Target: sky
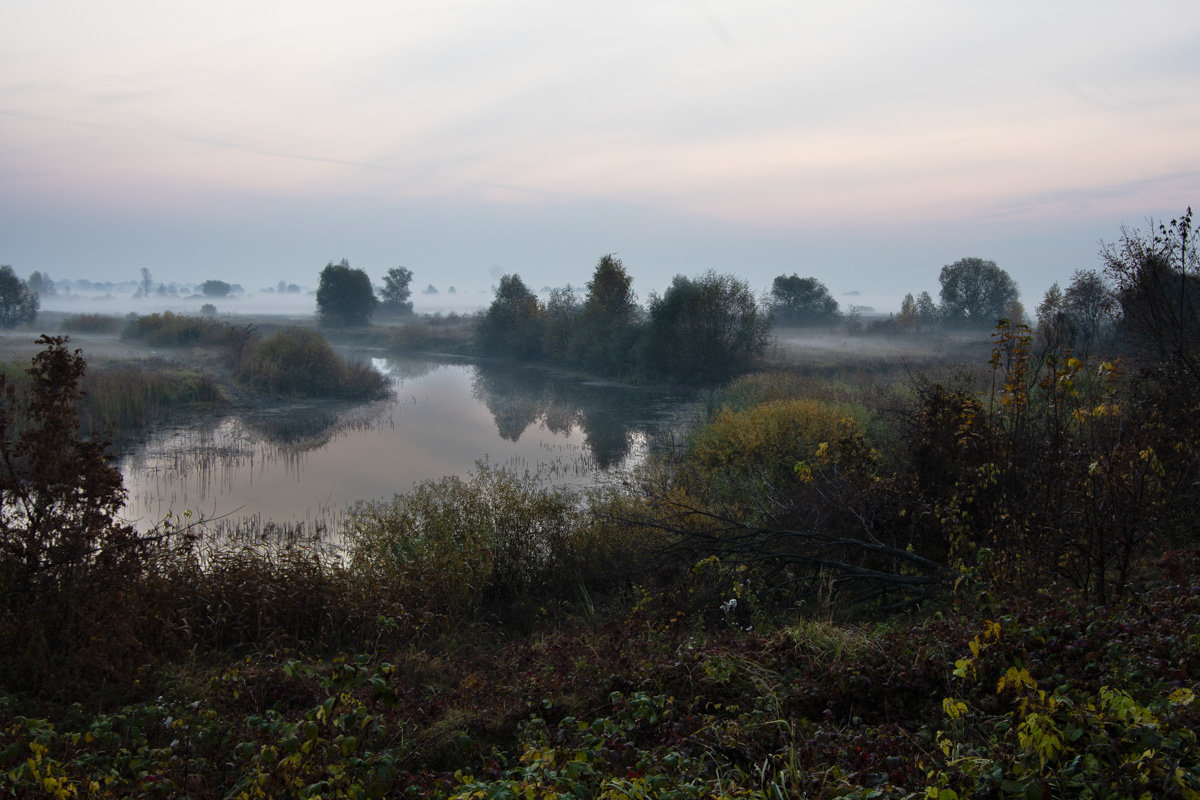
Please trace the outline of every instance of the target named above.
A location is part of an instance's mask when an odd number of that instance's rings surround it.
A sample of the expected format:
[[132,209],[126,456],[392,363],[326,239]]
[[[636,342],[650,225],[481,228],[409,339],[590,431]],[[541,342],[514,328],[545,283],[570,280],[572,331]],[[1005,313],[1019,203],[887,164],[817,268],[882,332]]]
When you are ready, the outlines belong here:
[[482,296],[501,274],[518,272],[530,287],[584,285],[601,255],[616,253],[643,301],[678,274],[733,273],[761,292],[781,273],[818,277],[840,302],[894,311],[905,292],[937,291],[940,267],[970,255],[994,260],[1015,277],[1030,308],[1050,284],[1097,265],[1101,244],[1200,201],[1200,3],[1010,0],[811,3],[795,0],[610,0],[344,0],[340,1],[3,0],[0,29],[0,260],[23,277],[38,269],[55,279],[136,280],[144,267],[159,281],[225,280],[253,290],[284,280],[314,287],[324,264],[345,258],[380,282],[387,268],[407,266],[418,290],[429,284]]

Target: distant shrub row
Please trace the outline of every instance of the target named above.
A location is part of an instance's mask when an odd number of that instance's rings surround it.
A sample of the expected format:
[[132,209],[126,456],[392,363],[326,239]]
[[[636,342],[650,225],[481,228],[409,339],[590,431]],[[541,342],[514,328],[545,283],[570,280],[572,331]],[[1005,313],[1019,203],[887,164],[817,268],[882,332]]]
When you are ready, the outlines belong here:
[[69,333],[117,334],[122,328],[122,320],[116,317],[95,313],[90,314],[78,314],[65,317],[61,323],[60,328]]
[[175,314],[167,312],[138,316],[130,319],[121,333],[122,338],[143,341],[152,346],[167,347],[202,346],[206,345],[227,346],[236,332],[235,328],[227,323],[214,319]]

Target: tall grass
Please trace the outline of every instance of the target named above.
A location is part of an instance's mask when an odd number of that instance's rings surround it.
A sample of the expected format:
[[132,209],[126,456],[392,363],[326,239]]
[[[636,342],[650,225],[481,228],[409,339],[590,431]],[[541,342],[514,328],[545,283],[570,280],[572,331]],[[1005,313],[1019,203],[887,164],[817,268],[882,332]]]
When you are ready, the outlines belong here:
[[[88,369],[81,383],[83,394],[78,403],[78,409],[82,434],[89,437],[118,435],[145,426],[170,409],[185,407],[220,405],[228,400],[212,376],[185,368],[125,364],[117,366]],[[28,387],[27,365],[22,363],[0,364],[0,371],[20,394]]]
[[169,408],[218,405],[226,402],[226,397],[211,376],[184,368],[158,368],[133,365],[123,365],[89,371],[83,381],[84,396],[79,410],[83,432],[91,435],[111,431],[124,431],[145,426]]

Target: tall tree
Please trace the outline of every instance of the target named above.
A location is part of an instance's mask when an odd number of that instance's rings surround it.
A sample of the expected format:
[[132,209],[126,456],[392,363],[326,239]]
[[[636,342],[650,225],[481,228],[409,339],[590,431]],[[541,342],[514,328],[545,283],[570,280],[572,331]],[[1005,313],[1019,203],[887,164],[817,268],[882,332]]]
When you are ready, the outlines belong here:
[[1066,319],[1071,328],[1076,349],[1086,352],[1098,343],[1110,327],[1114,301],[1110,288],[1102,275],[1096,270],[1076,270],[1070,284],[1063,295],[1063,308]]
[[481,318],[476,330],[479,349],[488,354],[526,359],[535,357],[540,353],[543,328],[543,310],[537,298],[527,287],[517,274],[502,275],[494,300]]
[[838,302],[833,298],[825,284],[814,277],[801,278],[794,274],[790,276],[780,275],[774,279],[771,291],[771,310],[776,320],[784,324],[801,325],[826,324],[836,321],[839,313]]
[[40,305],[39,297],[27,284],[18,277],[9,265],[0,265],[0,327],[11,328],[21,324],[31,322],[36,318]]
[[628,356],[634,342],[637,307],[636,298],[632,290],[632,279],[625,270],[621,261],[608,253],[600,259],[587,286],[588,291],[575,337],[574,348],[577,359],[585,368],[602,372],[619,372],[628,367]]
[[39,298],[44,297],[52,296],[56,294],[56,289],[55,284],[48,273],[44,273],[36,270],[27,278],[27,284],[31,290],[37,294]]
[[232,288],[229,283],[219,280],[211,279],[213,280],[206,280],[201,286],[201,293],[208,297],[225,297],[229,295]]
[[922,325],[933,325],[940,321],[940,313],[938,308],[928,291],[923,291],[916,297],[916,307],[918,318]]
[[552,289],[544,310],[545,321],[542,342],[542,351],[548,359],[569,363],[572,359],[572,348],[576,335],[581,307],[574,288],[569,283],[567,286]]
[[140,270],[141,277],[135,296],[143,298],[150,297],[153,287],[152,274],[148,268],[144,267]]
[[388,311],[401,314],[411,314],[414,306],[410,300],[411,294],[410,284],[413,277],[412,271],[404,267],[396,267],[388,270],[384,277],[384,286],[381,293],[382,307]]
[[641,348],[643,367],[651,373],[689,382],[708,383],[725,380],[737,372],[750,366],[765,348],[769,337],[770,320],[747,285],[734,277],[709,271],[696,279],[677,275],[663,296],[651,298],[649,323],[644,332]]
[[367,325],[378,303],[369,278],[363,270],[351,268],[347,260],[343,259],[339,264],[330,263],[322,270],[316,298],[318,313],[322,324],[337,327]]
[[1106,274],[1115,283],[1120,315],[1119,331],[1122,337],[1144,364],[1158,374],[1165,385],[1175,386],[1177,398],[1191,397],[1200,400],[1200,254],[1197,249],[1200,228],[1194,225],[1190,206],[1183,216],[1145,232],[1124,229],[1119,243],[1105,245],[1102,253]]
[[942,315],[947,323],[991,327],[1005,316],[1012,302],[1019,299],[1019,290],[1015,281],[993,261],[973,257],[961,259],[953,264],[944,266],[940,274]]
[[917,303],[911,292],[905,295],[902,301],[899,313],[896,318],[897,326],[901,331],[912,331],[918,328],[920,321],[918,310]]

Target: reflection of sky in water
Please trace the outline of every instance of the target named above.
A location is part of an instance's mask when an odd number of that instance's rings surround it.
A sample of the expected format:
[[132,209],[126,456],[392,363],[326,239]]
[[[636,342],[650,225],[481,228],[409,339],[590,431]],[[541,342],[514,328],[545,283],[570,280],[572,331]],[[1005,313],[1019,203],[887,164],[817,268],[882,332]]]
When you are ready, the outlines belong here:
[[[389,497],[426,479],[470,472],[479,460],[520,471],[545,469],[556,482],[580,485],[598,481],[587,434],[578,422],[562,427],[564,401],[578,403],[581,390],[577,383],[565,401],[542,381],[530,388],[506,374],[502,383],[482,381],[474,366],[413,364],[386,362],[375,365],[392,376],[395,398],[390,402],[340,410],[297,408],[287,412],[286,421],[297,422],[302,414],[318,414],[316,427],[305,417],[302,438],[284,436],[279,411],[272,409],[269,422],[234,417],[198,422],[192,429],[157,432],[146,445],[123,458],[120,464],[130,496],[124,514],[146,528],[169,511],[180,513],[187,509],[205,516],[256,516],[279,523],[332,521],[357,500]],[[639,422],[618,425],[614,438],[626,449],[599,459],[611,467],[625,468],[643,459],[649,446],[644,420],[663,416],[664,398],[634,388],[625,391],[655,407],[633,414]],[[518,416],[529,421],[515,441],[501,436],[496,425],[514,406]],[[585,421],[586,408],[564,416]],[[612,417],[612,408],[593,418]]]

